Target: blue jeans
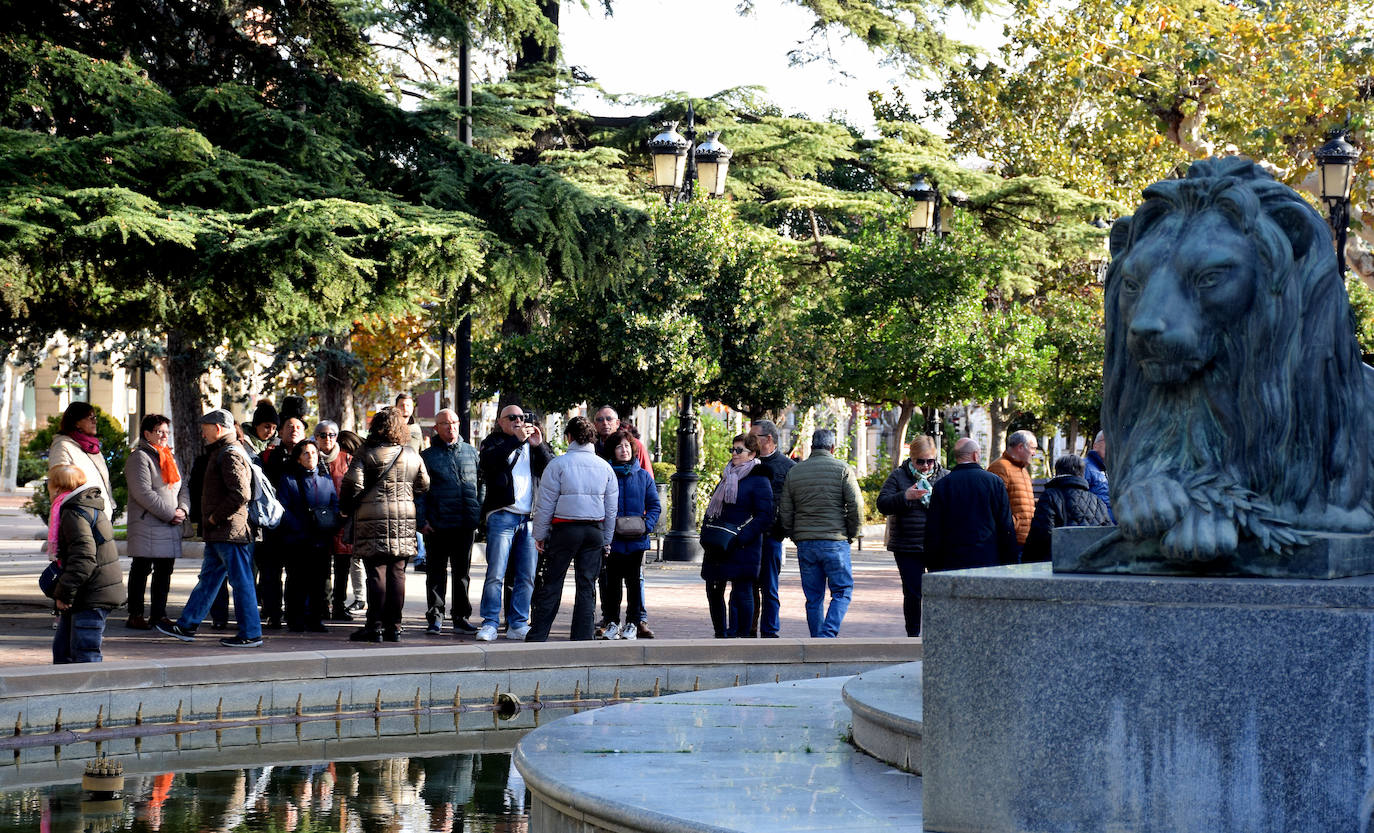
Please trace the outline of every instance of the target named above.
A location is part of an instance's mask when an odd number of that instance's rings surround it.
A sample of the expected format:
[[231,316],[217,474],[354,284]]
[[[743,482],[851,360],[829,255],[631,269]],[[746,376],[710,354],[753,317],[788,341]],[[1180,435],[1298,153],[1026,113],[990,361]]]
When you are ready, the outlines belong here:
[[780,605],[778,591],[783,543],[766,535],[762,538],[762,558],[757,587],[760,604],[760,614],[758,630],[760,636],[777,636],[780,629],[779,611]]
[[513,572],[512,608],[507,623],[511,630],[526,627],[529,623],[531,599],[538,556],[532,536],[532,522],[530,516],[502,510],[491,513],[487,518],[486,549],[487,568],[480,607],[483,624],[498,628],[502,605],[502,595],[507,567]]
[[195,630],[203,621],[226,579],[232,590],[238,638],[261,639],[262,632],[253,575],[253,545],[249,543],[206,542],[204,559],[197,583],[192,591],[177,623],[185,629]]
[[[806,599],[805,608],[811,637],[838,637],[842,620],[850,603],[853,585],[849,543],[845,541],[807,540],[797,542],[797,558],[803,591]],[[830,589],[831,600],[823,621],[821,615],[827,581]]]
[[53,664],[102,662],[101,647],[108,611],[104,609],[91,609],[76,611],[68,609],[60,614],[52,645]]

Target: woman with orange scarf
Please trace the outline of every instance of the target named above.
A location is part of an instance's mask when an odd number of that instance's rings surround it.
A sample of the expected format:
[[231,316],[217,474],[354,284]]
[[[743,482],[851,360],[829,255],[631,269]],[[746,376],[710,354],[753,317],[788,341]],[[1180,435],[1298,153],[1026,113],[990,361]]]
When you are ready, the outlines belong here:
[[[153,414],[145,417],[141,424],[142,440],[128,458],[125,467],[128,490],[127,525],[128,549],[132,562],[128,582],[128,628],[147,630],[160,620],[170,627],[166,617],[166,603],[175,559],[180,557],[184,524],[189,511],[189,490],[186,480],[180,476],[169,441],[171,434],[170,420],[165,416]],[[144,615],[144,589],[151,572],[152,582],[148,615]]]

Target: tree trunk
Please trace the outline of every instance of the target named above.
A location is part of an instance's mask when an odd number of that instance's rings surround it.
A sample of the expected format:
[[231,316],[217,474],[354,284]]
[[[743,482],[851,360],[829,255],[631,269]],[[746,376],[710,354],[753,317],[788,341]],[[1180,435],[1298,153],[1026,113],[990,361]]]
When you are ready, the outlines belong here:
[[351,334],[345,333],[327,336],[323,343],[322,357],[317,370],[317,393],[321,418],[335,421],[341,430],[355,430],[353,370],[344,355],[351,352]]
[[815,407],[805,409],[798,421],[791,449],[788,450],[788,455],[797,459],[804,459],[809,456],[811,439],[815,424]]
[[852,446],[854,462],[858,476],[862,477],[868,473],[867,446],[867,410],[862,402],[856,402],[851,406],[852,424],[854,435]]
[[20,447],[20,430],[22,423],[22,410],[24,383],[22,369],[7,358],[4,362],[4,383],[0,390],[0,429],[3,432],[3,456],[0,465],[0,492],[11,493],[17,489],[17,472]]
[[1003,403],[1001,398],[993,398],[988,407],[990,426],[990,432],[989,449],[984,459],[989,462],[1000,457],[1004,450],[1004,436],[1007,423],[1003,415]]
[[193,462],[204,447],[198,424],[206,403],[201,383],[209,358],[207,352],[195,345],[183,330],[170,330],[167,337],[166,381],[169,389],[172,411],[173,442],[178,467],[184,476],[189,476]]
[[894,434],[891,442],[890,461],[894,467],[902,461],[906,434],[910,423],[915,411],[915,403],[904,399],[898,406],[898,415]]
[[1077,417],[1071,417],[1069,421],[1066,436],[1067,445],[1069,453],[1077,454],[1077,446],[1079,427],[1079,421]]

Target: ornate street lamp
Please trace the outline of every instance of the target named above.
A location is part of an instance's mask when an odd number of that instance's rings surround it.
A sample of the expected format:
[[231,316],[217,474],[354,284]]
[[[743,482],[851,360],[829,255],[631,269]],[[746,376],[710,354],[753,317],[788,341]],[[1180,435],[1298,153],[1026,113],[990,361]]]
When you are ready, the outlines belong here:
[[[667,204],[690,199],[694,180],[698,180],[706,197],[722,197],[732,151],[719,141],[719,132],[708,133],[705,141],[693,149],[695,137],[694,110],[689,101],[685,135],[677,133],[677,122],[666,123],[662,131],[647,142],[653,160],[654,187],[663,192]],[[697,434],[698,422],[692,393],[684,393],[680,400],[677,439],[677,467],[672,479],[670,530],[664,538],[661,557],[666,561],[700,561],[703,556],[696,525],[695,495],[699,477],[695,471],[698,448]]]
[[939,225],[936,233],[943,237],[951,233],[955,209],[963,207],[968,201],[968,194],[958,188],[949,192],[947,199],[940,205],[939,216]]
[[907,220],[907,229],[922,235],[935,229],[939,199],[938,191],[928,183],[924,174],[920,174],[902,191],[905,197],[914,201]]
[[703,192],[710,197],[723,197],[730,158],[734,153],[719,141],[719,132],[709,132],[705,141],[697,146],[693,154],[697,171],[697,176]]
[[677,132],[678,122],[672,121],[665,123],[661,132],[648,141],[647,145],[653,161],[654,188],[669,195],[683,187],[686,168],[691,141]]
[[1346,271],[1345,251],[1349,214],[1350,193],[1355,166],[1359,158],[1359,151],[1345,139],[1345,130],[1333,131],[1331,139],[1315,152],[1320,174],[1321,196],[1329,211],[1329,220],[1334,234],[1339,267],[1343,276]]

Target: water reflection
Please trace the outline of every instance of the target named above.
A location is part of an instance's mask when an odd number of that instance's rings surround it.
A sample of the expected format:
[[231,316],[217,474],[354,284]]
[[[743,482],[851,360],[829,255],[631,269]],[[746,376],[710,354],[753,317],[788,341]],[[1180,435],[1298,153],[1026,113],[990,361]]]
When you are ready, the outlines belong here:
[[127,776],[122,800],[93,802],[77,783],[19,790],[0,794],[0,833],[42,831],[49,833],[229,833],[234,830],[249,833],[478,833],[527,832],[527,792],[507,753],[469,753],[435,757],[403,757],[369,761],[343,761],[300,766],[270,766],[191,773]]

